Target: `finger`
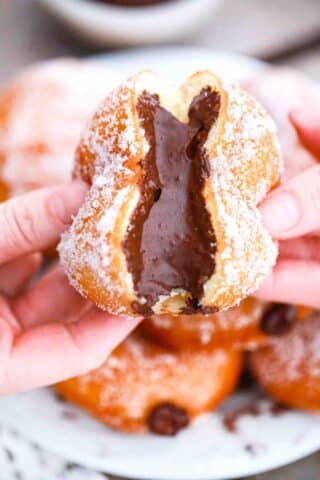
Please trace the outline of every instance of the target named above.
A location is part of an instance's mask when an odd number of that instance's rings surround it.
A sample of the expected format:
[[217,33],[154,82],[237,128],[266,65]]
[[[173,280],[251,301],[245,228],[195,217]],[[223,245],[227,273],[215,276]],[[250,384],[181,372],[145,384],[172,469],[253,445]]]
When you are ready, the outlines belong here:
[[259,298],[268,301],[290,303],[313,308],[320,308],[320,297],[319,293],[320,277],[320,263],[309,261],[289,260],[279,260],[271,275],[267,279],[255,295]]
[[296,109],[289,114],[289,118],[296,130],[300,140],[303,145],[314,155],[320,160],[320,97],[316,97],[313,102],[308,108],[304,105]]
[[5,299],[0,295],[0,360],[1,358],[0,367],[0,395],[3,387],[5,387],[8,383],[8,370],[11,352],[13,347],[14,339],[21,331],[19,326]]
[[14,260],[4,265],[0,266],[0,294],[4,295],[8,297],[13,297],[19,294],[26,286],[32,276],[40,267],[42,260],[42,256],[39,252],[38,253],[30,254],[22,258]]
[[67,378],[83,374],[101,365],[111,351],[135,328],[139,321],[138,319],[111,316],[93,307],[79,322],[68,325],[58,324],[53,324],[37,326],[19,335],[13,344],[6,377],[7,381],[2,387],[3,394],[34,388],[58,382]]
[[57,266],[44,275],[38,282],[22,295],[13,302],[12,308],[19,323],[24,329],[30,328],[36,325],[55,322],[69,322],[80,316],[91,304],[80,296],[75,289],[70,286],[67,278],[59,266]]
[[320,165],[317,165],[304,171],[300,174],[290,180],[284,185],[273,191],[261,205],[260,208],[265,226],[270,232],[274,238],[281,239],[287,239],[300,236],[314,232],[320,228]]
[[61,234],[72,220],[72,216],[76,213],[83,201],[86,191],[84,184],[77,182],[38,190],[14,198],[0,204],[0,264],[6,263],[23,255],[43,250],[57,242]]
[[2,365],[6,363],[10,353],[12,347],[13,341],[13,337],[21,332],[20,326],[18,324],[9,306],[4,298],[0,295],[0,353],[1,357],[0,368],[0,376],[1,378]]
[[301,238],[292,239],[280,242],[279,245],[279,249],[280,257],[285,258],[289,258],[299,260],[316,261],[320,262],[320,237],[299,237]]

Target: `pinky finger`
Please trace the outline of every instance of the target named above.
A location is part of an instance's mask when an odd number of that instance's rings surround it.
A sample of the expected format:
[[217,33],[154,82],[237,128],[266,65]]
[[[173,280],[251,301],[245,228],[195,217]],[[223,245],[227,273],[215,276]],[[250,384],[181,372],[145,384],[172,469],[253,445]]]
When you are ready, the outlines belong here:
[[320,265],[318,262],[286,259],[281,259],[277,264],[271,274],[256,293],[255,296],[261,299],[268,301],[288,303],[305,306],[313,308],[320,308]]

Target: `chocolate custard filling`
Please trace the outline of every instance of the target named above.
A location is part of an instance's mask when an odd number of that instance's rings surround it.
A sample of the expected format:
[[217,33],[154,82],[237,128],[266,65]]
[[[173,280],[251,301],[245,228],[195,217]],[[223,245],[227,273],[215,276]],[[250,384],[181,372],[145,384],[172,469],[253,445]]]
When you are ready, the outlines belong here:
[[185,428],[189,425],[190,421],[188,414],[184,409],[173,404],[169,402],[163,402],[154,407],[149,416],[147,420],[148,425],[151,432],[161,435],[169,436],[173,436],[177,434],[181,429]]
[[201,310],[198,302],[203,293],[203,285],[214,272],[216,244],[209,213],[206,208],[203,195],[204,183],[209,174],[209,166],[203,147],[212,126],[218,117],[220,105],[219,94],[206,87],[191,102],[188,113],[189,123],[183,123],[161,106],[157,95],[143,92],[137,101],[137,111],[150,148],[145,158],[141,161],[142,177],[140,186],[141,197],[132,217],[123,245],[129,271],[132,275],[135,289],[140,301],[134,305],[139,314],[149,315],[161,295],[168,296],[173,289],[183,289],[191,294],[191,299],[183,312],[190,313]]

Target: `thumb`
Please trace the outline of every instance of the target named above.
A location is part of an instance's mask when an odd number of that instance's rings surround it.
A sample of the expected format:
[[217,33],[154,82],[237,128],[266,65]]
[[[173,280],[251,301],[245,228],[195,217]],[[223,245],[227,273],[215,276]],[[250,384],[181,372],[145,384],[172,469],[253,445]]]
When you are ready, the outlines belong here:
[[289,181],[284,185],[273,191],[261,205],[260,209],[263,219],[264,224],[274,238],[281,239],[288,239],[314,232],[320,228],[320,165],[315,166],[306,170]]

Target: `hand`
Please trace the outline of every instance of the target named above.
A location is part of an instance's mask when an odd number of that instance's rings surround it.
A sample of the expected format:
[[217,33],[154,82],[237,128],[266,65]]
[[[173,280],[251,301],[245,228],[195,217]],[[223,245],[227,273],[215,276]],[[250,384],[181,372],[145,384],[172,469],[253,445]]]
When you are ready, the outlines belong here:
[[81,298],[69,284],[59,267],[54,268],[46,274],[30,288],[26,290],[26,285],[41,263],[41,252],[58,241],[60,235],[67,227],[83,201],[87,188],[78,182],[66,185],[38,190],[0,204],[0,393],[4,394],[50,384],[88,371],[99,366],[114,347],[124,339],[137,324],[139,320],[112,316],[94,307],[88,302]]
[[[277,264],[272,273],[257,293],[258,297],[267,300],[304,305],[314,308],[320,308],[320,232],[318,236],[320,225],[320,165],[315,165],[299,174],[271,193],[261,206],[261,211],[265,225],[275,239],[279,239],[279,248],[280,254]],[[320,99],[315,99],[312,106],[303,106],[290,114],[290,119],[297,132],[302,143],[319,161],[320,159]]]

